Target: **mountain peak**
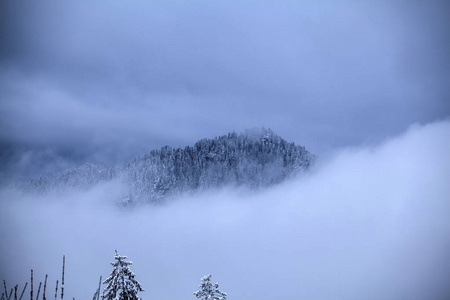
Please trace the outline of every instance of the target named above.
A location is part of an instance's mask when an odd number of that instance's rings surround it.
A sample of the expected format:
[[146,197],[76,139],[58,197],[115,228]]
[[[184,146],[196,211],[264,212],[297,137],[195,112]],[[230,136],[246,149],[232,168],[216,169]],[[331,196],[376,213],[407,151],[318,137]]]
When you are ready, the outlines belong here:
[[59,191],[71,188],[89,189],[99,183],[118,179],[126,188],[121,198],[126,203],[149,202],[158,202],[168,197],[184,192],[202,189],[217,188],[225,186],[244,186],[251,189],[268,187],[281,182],[287,178],[308,170],[315,157],[303,147],[287,142],[269,129],[263,128],[251,128],[239,134],[233,132],[211,139],[203,139],[190,146],[183,148],[174,148],[167,146],[151,151],[144,156],[140,156],[120,167],[107,167],[88,164],[45,178],[32,179],[20,185],[23,190],[41,193]]

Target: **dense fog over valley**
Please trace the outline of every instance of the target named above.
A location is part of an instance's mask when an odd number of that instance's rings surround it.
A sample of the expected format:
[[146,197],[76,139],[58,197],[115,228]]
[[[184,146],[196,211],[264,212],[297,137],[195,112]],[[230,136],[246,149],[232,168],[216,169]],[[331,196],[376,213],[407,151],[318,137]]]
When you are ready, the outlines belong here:
[[450,266],[447,258],[450,248],[449,187],[450,163],[447,156],[450,151],[450,124],[447,120],[430,124],[411,126],[406,133],[389,139],[374,147],[357,147],[340,150],[334,157],[320,163],[309,173],[267,190],[257,191],[224,189],[183,196],[160,206],[144,206],[134,209],[125,209],[117,206],[110,200],[121,188],[113,183],[98,186],[86,192],[74,192],[53,197],[26,197],[12,191],[1,191],[1,277],[12,283],[22,284],[27,280],[30,268],[34,268],[36,280],[42,280],[47,272],[51,283],[60,278],[62,253],[66,255],[66,296],[88,300],[96,290],[99,276],[109,274],[115,248],[133,261],[132,269],[146,291],[141,294],[144,299],[192,299],[201,276],[211,273],[231,299],[443,299],[449,294],[448,285]]

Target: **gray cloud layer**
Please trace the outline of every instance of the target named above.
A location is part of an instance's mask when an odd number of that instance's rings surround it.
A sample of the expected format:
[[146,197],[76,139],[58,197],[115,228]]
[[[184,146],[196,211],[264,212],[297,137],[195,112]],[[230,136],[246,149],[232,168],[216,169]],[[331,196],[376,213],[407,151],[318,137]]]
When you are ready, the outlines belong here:
[[375,142],[400,132],[413,122],[426,123],[449,115],[449,31],[448,20],[449,6],[447,1],[315,1],[248,2],[236,1],[193,1],[188,4],[178,1],[89,2],[81,1],[3,1],[0,62],[0,140],[2,147],[2,166],[21,175],[40,172],[47,161],[59,161],[58,168],[86,161],[114,163],[163,145],[184,146],[202,138],[255,126],[269,127],[287,139],[305,145],[315,152],[326,153],[341,146]]
[[150,299],[195,299],[192,294],[203,275],[211,273],[231,299],[373,299],[398,300],[447,299],[450,294],[448,283],[450,268],[448,257],[450,242],[450,192],[449,179],[450,125],[449,121],[412,127],[404,134],[374,147],[355,148],[341,151],[311,174],[257,194],[240,191],[223,191],[183,198],[161,207],[143,207],[135,211],[121,211],[112,205],[110,196],[121,188],[116,185],[101,186],[91,191],[37,199],[26,198],[9,191],[1,191],[0,232],[0,278],[5,278],[9,284],[23,283],[27,280],[30,268],[34,268],[36,280],[42,280],[48,271],[52,285],[60,276],[61,255],[66,253],[66,296],[89,300],[97,287],[98,276],[110,274],[114,248],[134,261],[133,269],[146,290],[142,297]]

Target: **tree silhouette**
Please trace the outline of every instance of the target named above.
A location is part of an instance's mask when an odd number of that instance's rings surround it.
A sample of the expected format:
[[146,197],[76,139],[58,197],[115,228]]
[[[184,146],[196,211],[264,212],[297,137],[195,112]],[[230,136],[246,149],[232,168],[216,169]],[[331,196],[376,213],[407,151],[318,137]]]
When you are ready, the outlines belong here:
[[127,256],[120,256],[116,249],[115,252],[115,261],[111,263],[114,268],[110,275],[103,283],[108,285],[104,290],[104,294],[103,299],[112,300],[137,300],[141,299],[136,294],[143,291],[141,285],[135,278],[135,274],[131,271],[129,267],[133,262],[124,260],[127,259]]

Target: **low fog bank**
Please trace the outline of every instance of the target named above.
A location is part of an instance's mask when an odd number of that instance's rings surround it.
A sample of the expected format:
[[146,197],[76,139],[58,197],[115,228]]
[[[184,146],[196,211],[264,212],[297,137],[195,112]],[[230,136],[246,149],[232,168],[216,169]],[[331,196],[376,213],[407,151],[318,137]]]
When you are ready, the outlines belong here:
[[78,299],[90,299],[96,290],[99,276],[109,274],[115,248],[133,261],[132,269],[146,291],[140,295],[145,299],[192,299],[202,276],[211,272],[213,282],[219,281],[221,290],[228,293],[230,299],[393,299],[445,299],[449,294],[450,262],[447,257],[450,250],[450,159],[450,121],[443,121],[421,126],[411,126],[407,132],[376,147],[366,147],[342,150],[334,157],[321,164],[310,174],[267,190],[254,193],[243,190],[224,190],[182,197],[159,207],[151,206],[126,211],[113,205],[111,200],[121,187],[114,183],[99,186],[88,192],[77,192],[61,197],[27,198],[13,191],[1,191],[0,234],[0,279],[6,279],[9,286],[29,282],[29,269],[35,269],[35,281],[42,281],[48,272],[51,291],[61,275],[62,255],[66,255],[65,296]]

